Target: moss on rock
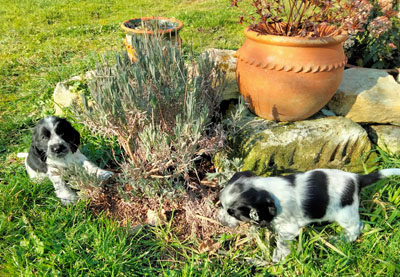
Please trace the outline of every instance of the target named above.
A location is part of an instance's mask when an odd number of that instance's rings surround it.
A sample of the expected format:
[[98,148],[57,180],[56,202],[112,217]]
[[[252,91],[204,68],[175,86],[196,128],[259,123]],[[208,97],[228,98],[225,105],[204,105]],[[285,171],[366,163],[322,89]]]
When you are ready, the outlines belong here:
[[300,171],[304,171],[317,168],[334,168],[354,172],[363,172],[363,162],[368,167],[374,166],[376,162],[376,154],[372,151],[372,145],[365,130],[359,125],[344,117],[327,117],[295,122],[279,123],[254,117],[247,117],[243,123],[243,127],[231,141],[231,152],[219,153],[214,158],[216,169],[225,170],[228,163],[224,159],[243,159],[243,165],[242,170],[251,170],[260,175],[272,175]]

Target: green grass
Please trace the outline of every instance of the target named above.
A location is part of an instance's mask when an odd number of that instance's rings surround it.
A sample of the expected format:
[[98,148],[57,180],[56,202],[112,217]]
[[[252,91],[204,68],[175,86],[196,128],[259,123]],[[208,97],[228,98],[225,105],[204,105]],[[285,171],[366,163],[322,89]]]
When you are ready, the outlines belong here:
[[[116,221],[105,215],[93,216],[84,200],[73,206],[63,206],[55,196],[50,182],[37,183],[30,181],[25,172],[23,161],[16,159],[16,153],[28,150],[32,128],[38,119],[54,112],[51,95],[56,83],[94,68],[99,55],[122,50],[123,31],[118,27],[123,20],[138,16],[156,15],[174,17],[183,21],[185,26],[181,33],[184,48],[199,52],[208,47],[238,49],[243,40],[242,26],[236,24],[238,12],[229,8],[229,1],[144,1],[110,1],[100,0],[78,1],[60,1],[32,0],[10,1],[0,0],[0,237],[0,276],[61,275],[88,275],[92,276],[125,275],[217,276],[222,275],[244,276],[249,275],[284,275],[291,276],[299,274],[318,276],[325,274],[339,276],[392,276],[400,274],[400,192],[399,179],[392,179],[368,188],[362,193],[361,214],[366,227],[358,242],[350,244],[329,237],[342,231],[336,224],[307,227],[293,244],[293,252],[283,264],[258,266],[250,260],[262,261],[271,259],[273,243],[263,236],[258,240],[231,234],[216,238],[222,245],[215,253],[199,253],[197,241],[179,241],[169,225],[159,228],[143,228],[135,229],[119,226]],[[103,165],[109,161],[107,148],[115,142],[91,135],[76,123],[83,133],[84,151],[94,160]],[[380,151],[381,167],[400,167],[400,160]]]

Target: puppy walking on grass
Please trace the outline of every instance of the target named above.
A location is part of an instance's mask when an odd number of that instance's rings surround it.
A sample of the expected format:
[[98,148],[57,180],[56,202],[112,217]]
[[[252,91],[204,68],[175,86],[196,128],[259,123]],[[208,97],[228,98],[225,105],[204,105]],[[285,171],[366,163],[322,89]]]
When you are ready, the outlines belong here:
[[77,194],[67,186],[67,185],[62,179],[62,170],[66,169],[74,165],[79,166],[86,170],[88,173],[96,176],[100,179],[105,180],[111,177],[113,173],[102,169],[90,162],[87,157],[80,152],[78,148],[80,144],[80,135],[66,119],[52,116],[48,116],[39,121],[35,128],[33,133],[32,142],[29,153],[19,153],[17,157],[26,157],[25,164],[28,174],[31,179],[42,179],[47,177],[52,181],[57,197],[65,204],[74,203],[77,199]]
[[273,253],[273,262],[282,261],[290,252],[288,242],[294,239],[299,233],[300,228],[312,222],[336,222],[345,229],[347,241],[355,241],[360,234],[363,226],[360,220],[359,211],[360,193],[362,188],[375,183],[382,178],[394,175],[400,175],[400,169],[390,168],[366,175],[360,175],[333,169],[318,169],[302,173],[279,177],[259,177],[248,171],[235,173],[219,196],[223,207],[219,212],[219,217],[222,224],[233,228],[241,221],[250,222],[262,227],[269,227],[278,234],[277,245]]

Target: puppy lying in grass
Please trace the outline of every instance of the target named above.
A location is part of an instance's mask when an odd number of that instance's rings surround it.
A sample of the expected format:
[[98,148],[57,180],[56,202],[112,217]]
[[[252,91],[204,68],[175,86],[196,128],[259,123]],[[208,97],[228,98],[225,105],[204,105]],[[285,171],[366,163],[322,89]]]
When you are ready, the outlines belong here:
[[26,157],[25,164],[28,174],[31,179],[42,179],[47,177],[52,181],[57,197],[65,204],[74,203],[77,199],[77,194],[67,186],[67,185],[62,179],[62,171],[72,166],[79,166],[86,170],[88,173],[96,176],[100,179],[105,180],[111,177],[113,173],[102,169],[90,162],[87,157],[80,152],[78,148],[80,144],[80,135],[67,120],[59,117],[49,116],[40,120],[34,129],[32,140],[29,153],[19,153],[18,157]]
[[333,169],[318,169],[306,172],[280,177],[257,177],[251,171],[239,172],[234,175],[220,194],[220,199],[222,206],[219,212],[219,218],[222,224],[233,228],[241,221],[250,222],[262,227],[269,227],[278,234],[277,245],[273,253],[273,262],[283,261],[290,252],[288,242],[294,239],[299,233],[300,228],[314,222],[335,221],[345,229],[347,241],[355,241],[360,234],[363,226],[360,220],[359,212],[360,192],[363,187],[370,185],[385,177],[393,175],[400,175],[400,169],[390,168],[366,175],[360,175]]

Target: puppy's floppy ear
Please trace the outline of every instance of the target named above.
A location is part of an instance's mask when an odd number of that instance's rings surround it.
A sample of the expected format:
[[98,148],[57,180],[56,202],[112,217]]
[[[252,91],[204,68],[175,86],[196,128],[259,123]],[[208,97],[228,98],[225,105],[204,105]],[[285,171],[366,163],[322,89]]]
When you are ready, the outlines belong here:
[[268,191],[251,188],[242,194],[242,199],[245,200],[246,204],[250,209],[248,214],[250,218],[252,217],[250,213],[251,212],[256,215],[257,219],[256,222],[262,226],[267,226],[273,219],[277,215],[277,211],[274,199]]
[[234,216],[235,212],[235,210],[231,208],[229,208],[228,207],[227,212],[230,216]]
[[251,171],[245,171],[243,172],[239,172],[235,173],[232,177],[228,182],[228,184],[231,184],[238,180],[239,178],[244,177],[252,177],[257,176]]
[[227,213],[231,216],[239,220],[246,221],[246,222],[249,221],[250,217],[249,218],[250,208],[246,206],[239,206],[239,207],[227,209]]
[[70,138],[66,141],[70,144],[71,150],[72,152],[76,152],[80,144],[80,133],[74,128],[72,126],[68,121],[66,121],[68,124],[68,138]]
[[56,127],[56,133],[62,137],[70,146],[72,152],[76,152],[80,144],[80,135],[78,131],[72,127],[72,126],[67,120],[63,118],[58,118],[59,121]]
[[273,217],[277,215],[277,210],[274,199],[273,199],[271,195],[267,192],[266,199],[264,206],[267,207],[269,214]]
[[43,132],[45,132],[49,133],[49,131],[47,129],[43,128],[45,126],[45,122],[44,119],[41,119],[36,125],[33,129],[32,134],[32,144],[36,146],[37,145],[41,143],[41,136],[44,135]]
[[71,142],[71,145],[73,142],[73,146],[72,144],[71,147],[72,152],[76,152],[80,144],[80,133],[75,129],[71,126],[72,130],[72,138],[73,138]]

